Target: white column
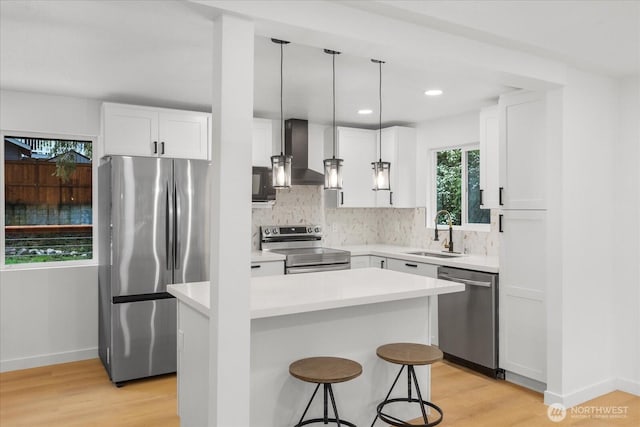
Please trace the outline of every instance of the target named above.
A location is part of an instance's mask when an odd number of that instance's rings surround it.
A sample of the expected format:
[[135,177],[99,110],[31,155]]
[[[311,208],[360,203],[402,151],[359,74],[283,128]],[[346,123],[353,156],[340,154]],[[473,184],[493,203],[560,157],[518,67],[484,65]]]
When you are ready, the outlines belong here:
[[251,224],[251,205],[250,186],[253,95],[254,31],[253,23],[237,17],[222,15],[214,21],[212,129],[212,151],[213,173],[211,222],[211,305],[209,327],[210,352],[209,403],[209,426],[232,427],[249,427],[250,348],[250,318],[249,303]]

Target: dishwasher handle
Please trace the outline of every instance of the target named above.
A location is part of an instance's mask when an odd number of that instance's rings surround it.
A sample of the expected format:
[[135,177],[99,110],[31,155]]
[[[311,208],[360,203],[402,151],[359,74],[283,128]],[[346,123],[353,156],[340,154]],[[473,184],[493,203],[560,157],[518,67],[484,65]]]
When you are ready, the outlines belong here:
[[478,281],[454,277],[446,273],[439,273],[437,278],[441,279],[448,280],[464,284],[474,286],[491,287],[493,282]]

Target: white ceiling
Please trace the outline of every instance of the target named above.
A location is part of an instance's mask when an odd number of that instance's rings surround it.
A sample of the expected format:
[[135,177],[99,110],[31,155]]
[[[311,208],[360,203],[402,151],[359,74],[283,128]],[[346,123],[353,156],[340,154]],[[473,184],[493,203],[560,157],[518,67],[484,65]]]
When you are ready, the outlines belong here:
[[353,1],[346,0],[341,2],[356,8],[367,10],[463,36],[565,62],[589,70],[609,75],[624,76],[640,73],[640,0],[555,0],[551,1],[533,0],[445,0],[413,1],[401,0]]
[[[183,1],[118,1],[74,0],[27,1],[1,0],[0,5],[0,88],[94,98],[110,101],[202,110],[210,110],[212,70],[212,14]],[[474,110],[495,101],[496,96],[510,89],[489,76],[480,76],[476,71],[442,63],[425,72],[408,64],[389,63],[383,66],[383,123],[388,124],[406,124]],[[331,119],[331,57],[319,49],[296,44],[285,46],[285,118],[294,117],[328,124]],[[507,2],[499,2],[505,9],[497,9],[497,3],[476,2],[472,15],[455,6],[448,7],[440,2],[346,2],[349,6],[384,9],[380,13],[395,15],[412,22],[417,21],[454,32],[471,31],[480,39],[490,37],[487,26],[507,20],[506,11],[519,19],[525,14]],[[378,68],[367,58],[343,54],[336,57],[337,122],[341,124],[376,127],[377,119]],[[279,46],[262,37],[257,37],[255,45],[255,96],[254,109],[257,116],[279,118]],[[571,50],[575,36],[570,31],[556,31],[561,18],[546,19],[544,14],[532,14],[532,20],[508,43],[529,49],[550,39],[548,46]],[[601,44],[614,43],[628,21],[616,14],[604,14],[603,28],[614,30],[612,40]],[[491,28],[491,37],[504,44],[514,30],[504,23]],[[437,98],[424,97],[423,91],[432,87],[442,88],[446,94]],[[569,22],[574,20],[568,5],[563,5],[562,13]],[[358,116],[356,110],[370,107],[375,113],[368,116]],[[553,27],[542,30],[539,24],[555,23]],[[571,25],[579,33],[584,33],[586,27]],[[619,27],[608,22],[608,18],[621,21]],[[592,46],[605,51],[606,46]],[[574,54],[578,56],[582,51],[576,48]],[[616,63],[612,67],[626,67]],[[429,12],[439,17],[428,17]],[[632,55],[627,62],[634,63]]]

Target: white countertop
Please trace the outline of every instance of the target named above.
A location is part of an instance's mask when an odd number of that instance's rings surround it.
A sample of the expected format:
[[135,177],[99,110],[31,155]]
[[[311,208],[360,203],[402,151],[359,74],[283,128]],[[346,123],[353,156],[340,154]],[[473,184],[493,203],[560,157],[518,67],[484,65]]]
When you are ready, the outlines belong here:
[[260,262],[281,261],[285,260],[285,255],[280,254],[268,251],[252,251],[251,256],[251,263]]
[[443,258],[408,254],[408,252],[429,251],[429,249],[379,244],[371,244],[369,245],[356,245],[337,247],[334,248],[350,251],[352,256],[369,255],[385,257],[410,261],[427,263],[493,273],[499,273],[499,260],[497,256],[487,256],[467,254],[463,254],[459,257]]
[[[464,285],[454,282],[375,268],[360,269],[289,275],[257,277],[251,279],[251,297],[250,308],[251,318],[255,319],[330,309],[437,295],[442,294],[463,291]],[[169,285],[167,289],[169,293],[206,316],[209,314],[210,298],[209,292],[210,286],[209,282],[186,283],[188,284]]]

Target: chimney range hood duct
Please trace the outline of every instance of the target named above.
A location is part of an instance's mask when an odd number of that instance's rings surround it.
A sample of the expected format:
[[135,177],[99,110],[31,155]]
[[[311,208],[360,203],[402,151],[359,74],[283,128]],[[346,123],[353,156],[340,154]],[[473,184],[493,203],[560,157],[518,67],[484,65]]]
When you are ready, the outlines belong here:
[[285,121],[285,155],[293,155],[292,164],[292,172],[291,181],[292,185],[324,185],[325,181],[323,174],[308,168],[308,121],[299,119],[289,119]]

